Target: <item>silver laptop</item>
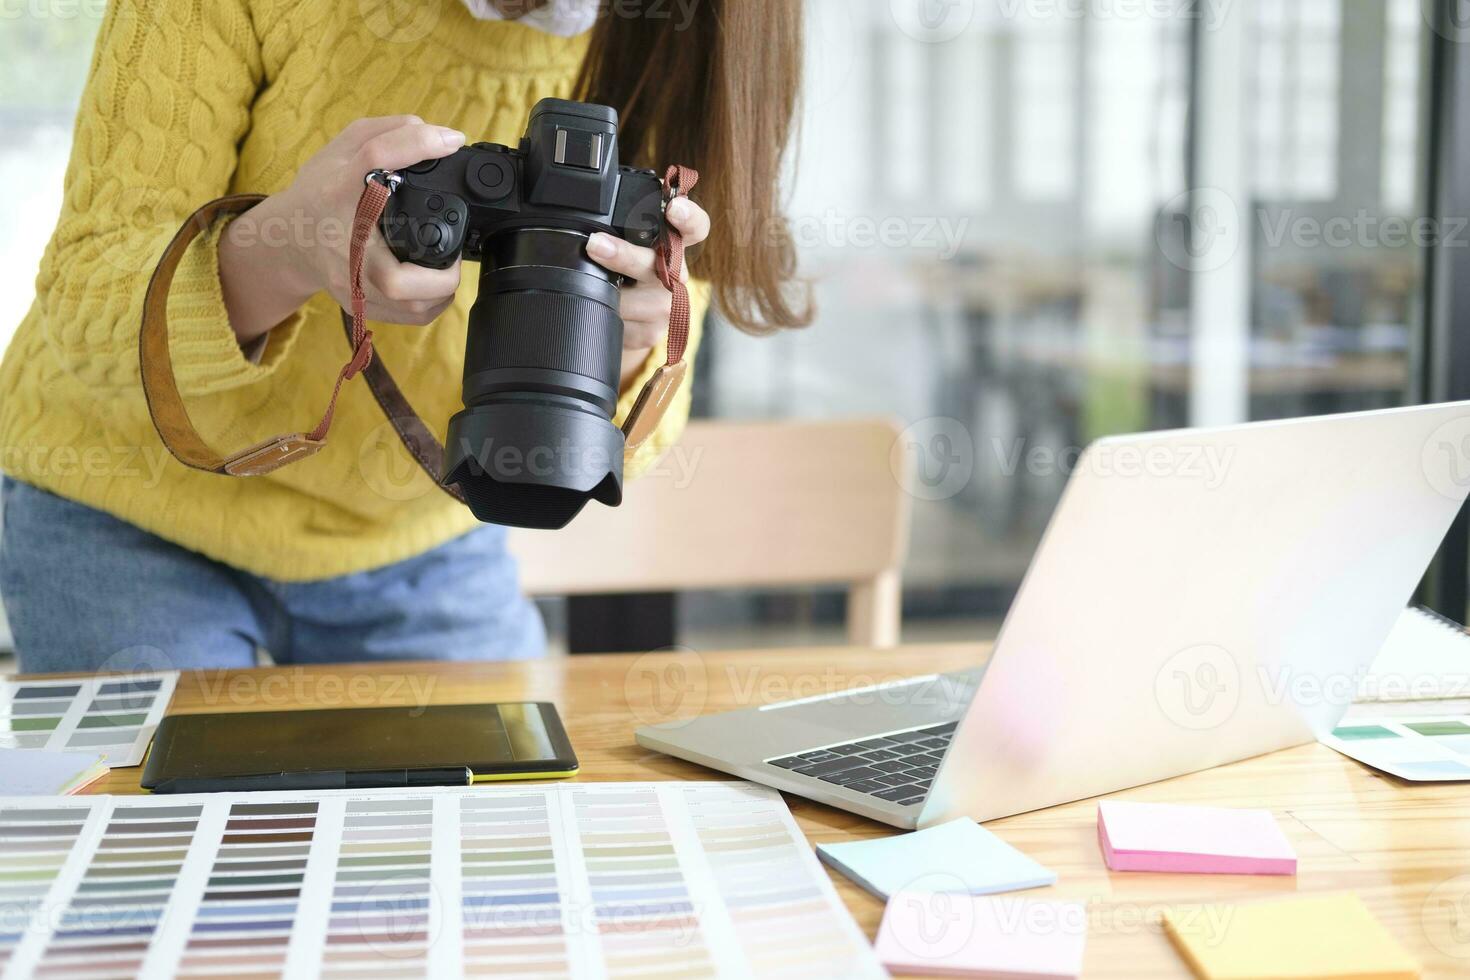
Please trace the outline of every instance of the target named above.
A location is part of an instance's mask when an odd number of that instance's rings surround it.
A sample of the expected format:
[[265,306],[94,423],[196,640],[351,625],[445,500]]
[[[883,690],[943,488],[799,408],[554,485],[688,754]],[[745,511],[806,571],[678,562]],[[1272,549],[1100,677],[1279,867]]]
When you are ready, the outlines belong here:
[[1338,722],[1470,490],[1470,402],[1101,439],[1080,457],[1001,630],[992,659],[983,668],[737,710],[637,730],[643,746],[900,827],[926,826],[962,815],[984,820],[1098,795],[1311,741]]

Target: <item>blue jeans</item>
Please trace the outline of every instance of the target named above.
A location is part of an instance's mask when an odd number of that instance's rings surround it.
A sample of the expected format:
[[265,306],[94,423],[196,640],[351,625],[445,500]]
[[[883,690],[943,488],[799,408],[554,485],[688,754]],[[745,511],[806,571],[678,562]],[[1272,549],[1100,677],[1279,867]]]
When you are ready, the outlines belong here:
[[42,672],[252,666],[258,646],[269,651],[277,663],[310,664],[373,660],[498,660],[536,657],[544,653],[546,638],[539,612],[520,594],[515,562],[505,550],[505,528],[486,526],[419,556],[379,569],[316,582],[280,582],[242,572],[162,539],[110,515],[7,478],[3,485],[3,532],[0,536],[0,590],[23,672]]

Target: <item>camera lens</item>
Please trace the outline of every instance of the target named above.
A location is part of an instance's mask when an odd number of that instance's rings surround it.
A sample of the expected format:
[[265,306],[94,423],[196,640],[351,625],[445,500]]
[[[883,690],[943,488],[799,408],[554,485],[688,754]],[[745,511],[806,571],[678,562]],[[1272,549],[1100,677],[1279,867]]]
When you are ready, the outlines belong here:
[[610,274],[585,257],[586,234],[566,229],[530,227],[503,230],[485,243],[478,299],[470,312],[463,384],[464,409],[449,422],[444,483],[458,485],[475,516],[483,522],[547,529],[565,527],[591,498],[613,507],[621,503],[624,436],[611,422],[617,405],[623,329],[616,286]]

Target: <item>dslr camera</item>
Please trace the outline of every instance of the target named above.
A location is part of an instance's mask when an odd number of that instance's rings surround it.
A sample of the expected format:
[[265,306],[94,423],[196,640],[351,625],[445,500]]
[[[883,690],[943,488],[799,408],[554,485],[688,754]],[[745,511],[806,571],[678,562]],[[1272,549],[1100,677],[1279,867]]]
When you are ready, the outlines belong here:
[[397,259],[433,268],[447,268],[459,257],[480,263],[479,292],[469,316],[462,392],[464,409],[453,417],[448,427],[443,484],[457,485],[473,513],[483,522],[534,528],[561,528],[571,521],[591,498],[613,507],[622,501],[624,436],[612,421],[619,395],[623,326],[619,310],[620,277],[589,260],[584,249],[590,235],[601,230],[641,246],[653,247],[664,231],[662,182],[654,171],[619,166],[617,113],[610,107],[546,98],[534,107],[519,147],[480,142],[401,170],[379,224]]

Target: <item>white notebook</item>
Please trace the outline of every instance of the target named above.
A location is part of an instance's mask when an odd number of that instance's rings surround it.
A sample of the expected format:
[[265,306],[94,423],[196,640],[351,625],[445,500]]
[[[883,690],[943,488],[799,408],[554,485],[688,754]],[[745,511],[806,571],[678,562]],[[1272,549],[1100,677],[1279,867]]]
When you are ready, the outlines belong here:
[[1454,621],[1421,607],[1409,607],[1401,615],[1370,670],[1361,680],[1358,689],[1357,703],[1392,702],[1470,697],[1470,633]]

